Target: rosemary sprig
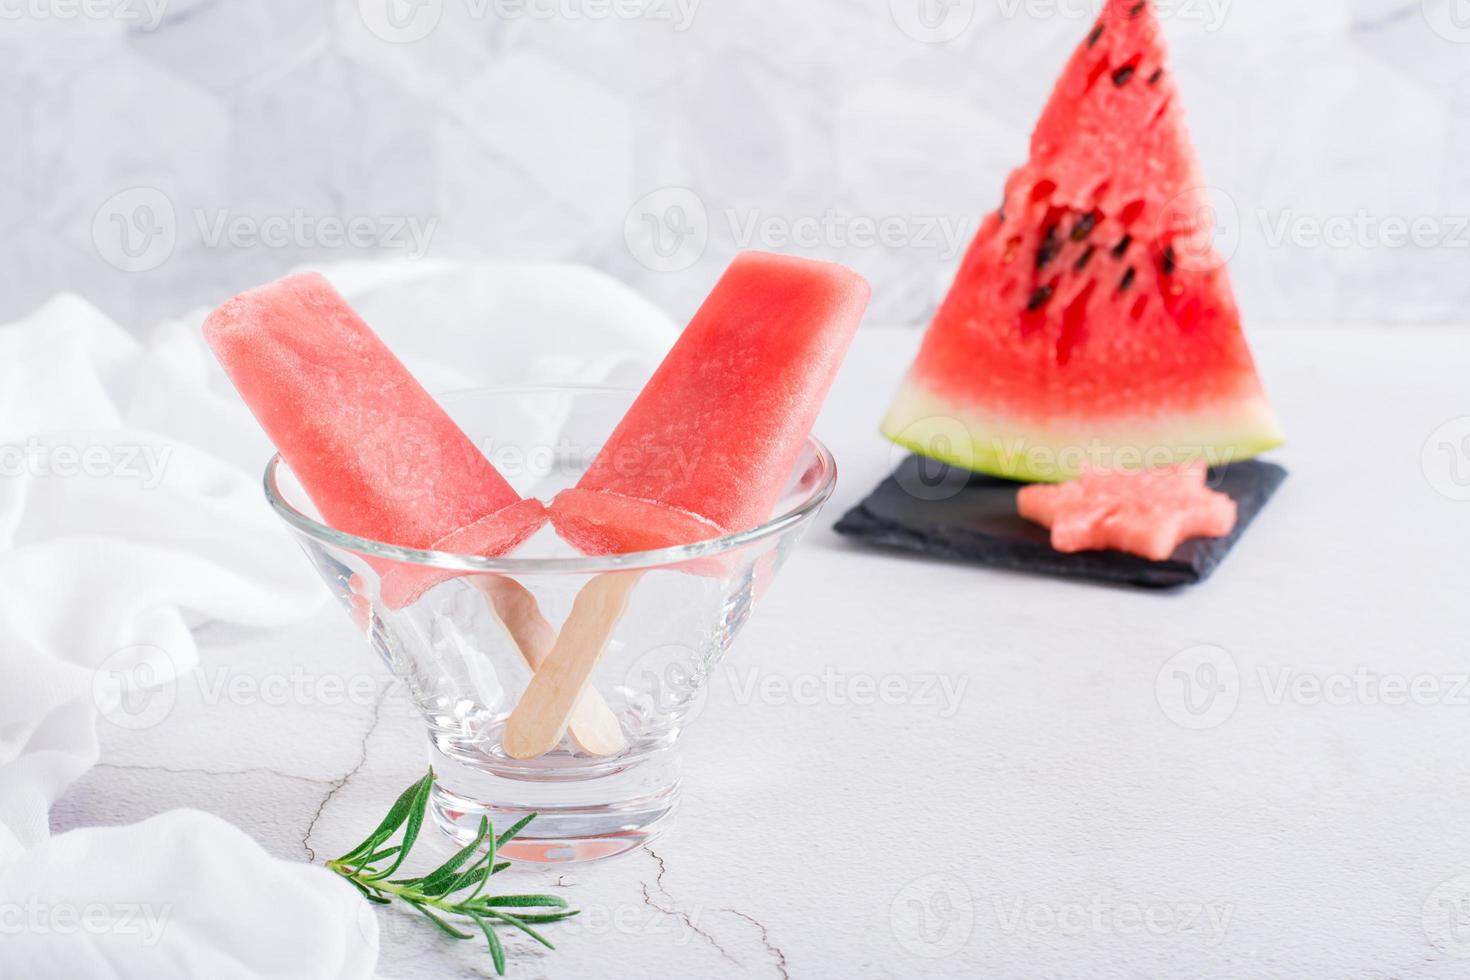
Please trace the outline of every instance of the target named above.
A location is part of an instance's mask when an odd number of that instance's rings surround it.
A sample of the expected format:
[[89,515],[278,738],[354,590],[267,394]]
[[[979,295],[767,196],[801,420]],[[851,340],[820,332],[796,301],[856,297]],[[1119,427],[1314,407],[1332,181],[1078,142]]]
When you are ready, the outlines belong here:
[[[435,773],[431,768],[425,777],[403,792],[375,830],[351,851],[325,865],[351,883],[372,904],[389,905],[395,900],[408,904],[447,935],[464,941],[474,936],[456,926],[475,927],[484,938],[498,974],[505,975],[505,950],[495,927],[508,926],[521,931],[551,950],[555,946],[531,926],[559,921],[578,914],[562,898],[549,895],[481,895],[489,878],[509,867],[510,862],[496,862],[497,851],[535,819],[536,813],[527,816],[497,836],[487,818],[482,817],[475,839],[433,871],[421,877],[389,878],[404,864],[422,828]],[[402,828],[402,835],[397,844],[389,843]]]

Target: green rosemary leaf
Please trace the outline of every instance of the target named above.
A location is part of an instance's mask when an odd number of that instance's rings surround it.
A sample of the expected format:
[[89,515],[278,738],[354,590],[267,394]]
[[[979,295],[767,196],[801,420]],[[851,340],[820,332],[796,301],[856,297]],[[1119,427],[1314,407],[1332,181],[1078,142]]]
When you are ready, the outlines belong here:
[[[453,876],[437,885],[432,890],[426,885],[421,889],[424,893],[440,897],[451,895],[468,887],[482,885],[491,872],[488,867],[480,866]],[[456,903],[463,906],[469,903],[470,899],[462,899]]]
[[[495,927],[502,924],[518,929],[550,949],[554,946],[531,926],[557,922],[578,914],[561,898],[548,895],[480,896],[487,880],[510,866],[510,862],[496,860],[498,848],[528,826],[536,814],[525,817],[498,836],[488,818],[482,819],[474,839],[424,877],[390,878],[404,864],[424,825],[433,783],[433,771],[402,794],[373,833],[345,856],[325,862],[330,870],[349,881],[369,903],[392,904],[395,899],[412,907],[445,934],[461,941],[473,937],[457,925],[472,922],[484,935],[498,974],[505,975],[507,953]],[[516,915],[499,909],[540,910]],[[386,846],[401,829],[399,843]]]
[[480,927],[484,933],[491,956],[498,975],[505,976],[505,954],[503,946],[490,923],[478,916],[471,916]]
[[487,908],[485,914],[501,920],[525,933],[547,948],[554,950],[554,945],[529,926],[526,921],[515,916]]
[[471,938],[470,934],[462,932],[451,925],[424,905],[414,901],[405,899],[409,904],[432,922],[443,932],[457,939],[465,940]]
[[[473,882],[466,882],[466,885],[454,885],[456,881],[463,877],[459,870],[470,858],[475,856],[491,833],[488,818],[482,817],[477,834],[473,840],[439,867],[421,880],[419,889],[426,894],[435,895],[449,894]],[[482,855],[474,864],[478,865],[483,859]]]
[[496,844],[497,848],[502,847],[512,839],[535,819],[537,818],[538,814],[532,813],[518,821],[496,839]]
[[370,854],[388,839],[408,818],[421,791],[432,785],[434,775],[432,767],[424,778],[410,787],[402,793],[377,828],[358,846],[337,860],[341,863],[356,863],[363,855]]
[[369,866],[396,854],[401,849],[396,845],[374,853],[361,860],[363,866]]
[[391,904],[391,900],[383,897],[371,891],[364,885],[351,876],[344,876],[347,881],[362,894],[362,896],[370,902],[377,904]]
[[478,881],[474,882],[474,887],[466,898],[461,900],[461,904],[468,904],[478,897],[491,876],[495,875],[509,866],[509,862],[502,862],[498,864],[492,864],[494,855],[494,844],[492,838],[491,850],[487,857],[487,873],[481,876]]
[[517,913],[515,917],[522,922],[540,924],[557,922],[579,915],[579,910],[566,910],[561,912],[549,913],[535,913],[531,914]]
[[547,895],[522,895],[518,896],[493,896],[480,899],[475,904],[488,908],[543,908],[547,907],[558,908],[567,908],[567,902],[559,897]]
[[414,787],[415,791],[405,825],[399,852],[388,867],[367,877],[367,881],[377,881],[387,878],[401,866],[416,841],[424,820],[428,800],[432,784],[432,769],[428,775]]

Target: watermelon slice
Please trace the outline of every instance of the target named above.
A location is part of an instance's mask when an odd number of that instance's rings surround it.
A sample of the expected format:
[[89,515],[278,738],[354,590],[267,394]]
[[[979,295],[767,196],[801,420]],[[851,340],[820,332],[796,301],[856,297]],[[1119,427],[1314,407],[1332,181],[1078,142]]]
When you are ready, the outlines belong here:
[[959,466],[1026,481],[1061,481],[1089,466],[1124,467],[1203,459],[1214,465],[1247,458],[1282,443],[1281,429],[1255,370],[1223,260],[1212,247],[1214,220],[1203,174],[1185,126],[1184,113],[1152,1],[1108,0],[1099,20],[1070,60],[1031,138],[1031,159],[1008,179],[1002,208],[985,219],[882,427],[887,437],[912,450]]

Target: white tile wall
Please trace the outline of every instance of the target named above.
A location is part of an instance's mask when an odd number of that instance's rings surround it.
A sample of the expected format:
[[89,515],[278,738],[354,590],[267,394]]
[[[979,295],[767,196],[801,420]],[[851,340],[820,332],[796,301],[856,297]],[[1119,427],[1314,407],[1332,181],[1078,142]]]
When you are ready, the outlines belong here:
[[[681,318],[689,313],[728,257],[744,244],[779,248],[783,227],[816,229],[816,246],[792,249],[852,263],[876,285],[875,321],[924,323],[981,212],[993,206],[1062,61],[1085,32],[1098,0],[108,0],[4,0],[0,13],[0,320],[16,317],[58,289],[77,290],[137,329],[189,304],[206,303],[302,263],[410,253],[435,258],[544,257],[582,260],[630,281]],[[1160,0],[1202,156],[1222,196],[1241,298],[1251,321],[1469,321],[1470,274],[1470,0]],[[859,241],[851,222],[887,220],[902,244]]]

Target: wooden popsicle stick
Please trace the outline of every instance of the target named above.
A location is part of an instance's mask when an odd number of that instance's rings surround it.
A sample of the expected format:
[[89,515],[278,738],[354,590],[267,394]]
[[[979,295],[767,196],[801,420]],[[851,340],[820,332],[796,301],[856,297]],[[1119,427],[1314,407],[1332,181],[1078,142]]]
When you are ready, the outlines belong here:
[[[541,613],[534,595],[514,579],[496,575],[473,576],[474,585],[489,599],[492,608],[521,651],[528,665],[537,676],[557,643],[557,632]],[[567,727],[578,750],[594,756],[612,756],[627,748],[627,742],[618,719],[597,689],[589,686],[575,702]]]
[[537,671],[506,724],[503,748],[512,759],[534,759],[554,749],[568,728],[578,704],[590,687],[591,677],[619,619],[625,611],[631,592],[643,575],[640,571],[605,573],[592,578],[579,593],[550,654]]

